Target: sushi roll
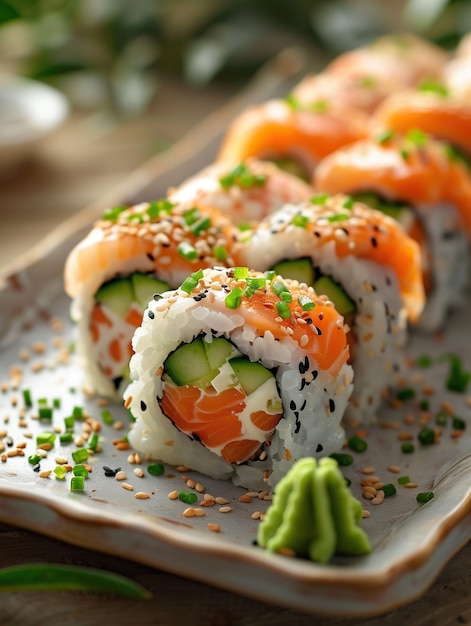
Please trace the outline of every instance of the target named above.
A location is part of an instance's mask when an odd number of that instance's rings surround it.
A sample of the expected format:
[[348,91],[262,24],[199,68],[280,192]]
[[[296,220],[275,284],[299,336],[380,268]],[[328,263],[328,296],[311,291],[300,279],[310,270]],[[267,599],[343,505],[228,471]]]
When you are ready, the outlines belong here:
[[295,202],[307,199],[314,194],[310,184],[267,161],[250,159],[230,166],[224,163],[214,163],[169,192],[169,199],[173,202],[190,206],[204,206],[216,208],[226,215],[238,226],[253,225],[287,202]]
[[331,105],[340,102],[348,110],[354,109],[362,111],[368,115],[373,113],[383,100],[395,93],[430,80],[442,80],[448,57],[441,49],[422,39],[407,35],[393,35],[381,38],[369,45],[341,54],[328,65],[322,73],[306,75],[293,89],[291,97],[299,106],[305,108]]
[[437,330],[442,326],[449,311],[461,302],[468,276],[468,245],[461,212],[471,213],[471,205],[458,205],[451,200],[452,178],[457,167],[464,177],[463,169],[450,155],[447,145],[432,139],[420,131],[414,130],[401,137],[390,133],[380,136],[379,140],[365,140],[342,149],[326,158],[318,167],[314,176],[314,184],[318,192],[350,194],[355,198],[385,212],[399,221],[409,234],[421,246],[424,284],[427,294],[427,303],[418,323],[419,327],[429,331]]
[[223,139],[217,160],[232,165],[252,157],[264,160],[269,160],[309,181],[314,168],[321,159],[340,147],[366,136],[367,128],[366,117],[361,111],[352,111],[346,112],[345,108],[337,104],[321,103],[320,108],[298,106],[296,102],[289,98],[285,100],[271,100],[248,108],[235,118]]
[[230,252],[235,235],[231,222],[216,210],[181,207],[165,199],[129,207],[117,207],[107,211],[90,232],[70,253],[65,263],[64,280],[66,293],[72,298],[71,315],[77,326],[78,338],[77,342],[79,362],[84,373],[84,384],[90,392],[112,398],[119,398],[128,380],[128,363],[132,352],[131,340],[135,330],[141,321],[143,312],[153,295],[178,286],[189,272],[214,264],[234,263]]
[[181,464],[215,478],[232,479],[235,484],[255,489],[275,484],[293,463],[304,456],[323,457],[342,448],[344,437],[341,420],[352,389],[352,369],[348,362],[347,330],[342,317],[325,297],[318,297],[311,287],[277,277],[274,272],[264,274],[240,267],[226,269],[215,267],[192,273],[180,287],[151,302],[133,339],[134,353],[130,364],[132,381],[124,393],[124,402],[136,420],[128,436],[132,446],[149,457],[174,465]]
[[347,416],[365,423],[372,420],[378,407],[391,388],[398,384],[403,373],[403,351],[407,335],[407,320],[416,320],[421,313],[424,303],[420,253],[419,247],[393,219],[343,195],[320,194],[305,203],[287,205],[262,222],[244,244],[240,254],[246,264],[261,271],[273,270],[286,278],[294,278],[303,284],[312,285],[317,294],[326,294],[353,331],[349,334],[351,361],[354,371],[354,389],[347,412]]

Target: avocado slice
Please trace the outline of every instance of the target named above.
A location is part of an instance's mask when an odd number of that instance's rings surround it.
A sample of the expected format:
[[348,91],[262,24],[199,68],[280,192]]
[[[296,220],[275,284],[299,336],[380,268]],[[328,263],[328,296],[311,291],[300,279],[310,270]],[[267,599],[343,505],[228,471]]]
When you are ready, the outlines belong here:
[[154,275],[135,272],[131,277],[131,282],[134,293],[134,301],[138,304],[141,309],[145,309],[155,293],[160,294],[171,289],[171,286],[167,283],[158,279]]
[[344,316],[355,312],[356,308],[355,304],[351,298],[347,294],[341,286],[330,277],[323,275],[315,281],[313,287],[318,295],[325,295],[334,303],[335,307],[340,314]]
[[134,293],[131,282],[128,278],[117,278],[101,286],[95,295],[95,300],[109,308],[113,312],[120,317],[124,319],[128,312],[131,305],[134,301]]
[[310,258],[306,257],[295,259],[287,259],[279,262],[272,267],[275,272],[284,278],[296,280],[301,283],[305,283],[310,286],[312,286],[316,277],[316,272],[314,267]]
[[239,381],[242,388],[248,396],[268,380],[274,377],[272,372],[267,369],[262,365],[258,363],[252,362],[248,359],[243,357],[236,357],[229,360],[229,363],[232,367]]

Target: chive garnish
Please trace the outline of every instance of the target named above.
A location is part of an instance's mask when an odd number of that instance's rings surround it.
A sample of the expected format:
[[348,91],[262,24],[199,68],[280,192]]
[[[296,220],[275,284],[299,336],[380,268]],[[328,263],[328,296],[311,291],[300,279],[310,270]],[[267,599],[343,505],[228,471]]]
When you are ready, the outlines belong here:
[[401,449],[404,454],[410,454],[414,452],[415,450],[415,448],[413,444],[409,442],[403,442],[401,445]]
[[89,455],[88,451],[84,448],[80,448],[72,452],[72,457],[75,463],[80,464],[87,460],[89,456]]
[[83,464],[77,464],[73,467],[72,471],[74,475],[75,476],[79,476],[85,478],[89,477],[89,472]]
[[70,491],[73,492],[83,491],[84,490],[84,486],[85,480],[83,476],[74,476],[71,478],[70,485]]
[[466,422],[461,418],[457,416],[454,416],[452,420],[452,425],[455,430],[465,430],[466,428]]
[[396,394],[396,398],[401,401],[406,401],[414,398],[416,394],[415,390],[411,388],[404,388],[399,390]]
[[123,211],[127,210],[128,207],[124,205],[120,206],[118,206],[105,210],[105,211],[102,216],[102,219],[105,220],[115,221]]
[[59,409],[60,407],[61,409],[61,399],[59,398],[54,398],[53,401],[53,408]]
[[345,201],[344,201],[342,206],[347,209],[351,209],[353,206],[355,202],[355,200],[354,198],[349,196]]
[[83,409],[81,406],[76,406],[73,408],[72,415],[75,419],[82,419],[84,418]]
[[228,294],[225,299],[225,304],[227,308],[231,309],[235,309],[239,307],[242,301],[242,297],[244,293],[242,289],[238,287],[234,287]]
[[197,286],[199,281],[203,276],[203,270],[199,270],[193,273],[188,277],[184,281],[181,286],[181,290],[189,294],[193,291],[193,289]]
[[350,216],[348,214],[342,213],[338,213],[340,214],[335,214],[328,217],[327,216],[327,221],[331,223],[335,222],[348,220]]
[[162,199],[150,202],[148,206],[146,211],[149,218],[153,220],[157,218],[161,212],[170,213],[173,207],[173,203],[166,199]]
[[44,420],[51,420],[53,416],[53,412],[52,408],[48,407],[40,407],[38,411],[39,419]]
[[271,287],[272,291],[276,294],[275,295],[279,296],[284,292],[285,292],[289,291],[287,287],[283,282],[279,281],[273,281]]
[[394,132],[391,130],[387,130],[383,132],[377,137],[377,143],[382,144],[386,143],[391,140],[394,136]]
[[419,404],[419,407],[421,411],[428,411],[430,407],[430,401],[427,399],[422,399]]
[[35,563],[33,564],[19,565],[7,567],[0,569],[0,592],[39,591],[43,590],[50,591],[56,590],[71,591],[86,591],[115,593],[133,597],[149,598],[151,594],[135,583],[119,575],[102,570],[79,566],[58,565],[49,563]]
[[56,436],[55,433],[46,431],[37,435],[36,440],[37,447],[38,446],[45,444],[49,444],[53,445],[55,441]]
[[443,97],[447,97],[449,95],[449,91],[446,86],[439,82],[428,79],[421,82],[418,87],[418,90],[422,92],[429,92]]
[[200,213],[198,209],[199,208],[193,207],[188,210],[184,212],[183,216],[184,222],[185,220],[186,225],[190,226],[196,222],[200,217]]
[[323,194],[318,194],[312,197],[310,200],[312,204],[316,204],[323,205],[327,201],[330,196],[328,193],[321,193]]
[[415,363],[417,367],[425,368],[430,367],[432,364],[432,358],[428,355],[423,355],[419,357],[418,357]]
[[435,434],[434,430],[430,429],[431,428],[423,427],[418,434],[418,439],[422,445],[430,445],[434,443],[435,441]]
[[285,302],[289,303],[292,302],[292,294],[288,291],[283,291],[280,295],[282,301]]
[[298,214],[293,217],[292,222],[291,220],[292,225],[302,228],[306,228],[309,223],[309,217],[308,217],[304,215]]
[[265,184],[267,177],[264,175],[259,175],[252,173],[248,167],[242,163],[236,166],[226,175],[218,179],[222,188],[227,189],[235,185],[244,188],[249,188]]
[[190,229],[193,234],[197,237],[203,232],[209,229],[211,225],[211,221],[210,217],[206,216],[207,217],[203,217],[191,225]]
[[54,468],[53,473],[54,473],[57,480],[64,480],[67,473],[67,471],[64,466],[60,465],[59,465]]
[[416,498],[417,502],[422,503],[426,503],[430,501],[434,497],[434,493],[431,491],[427,492],[422,492],[417,494]]
[[348,446],[354,451],[360,453],[364,452],[367,448],[368,446],[367,441],[357,436],[353,436],[348,439]]
[[291,311],[288,303],[284,301],[281,301],[276,303],[276,308],[279,316],[283,319],[287,319],[291,317]]
[[337,461],[338,465],[341,466],[348,466],[352,464],[353,464],[353,458],[350,454],[342,453],[334,453],[330,455],[330,457]]
[[72,432],[64,432],[66,433],[61,433],[59,436],[60,443],[63,444],[71,443],[73,441],[74,437]]
[[42,459],[42,457],[38,454],[33,454],[28,457],[28,463],[32,464],[30,465],[35,465],[41,461]]
[[439,411],[436,415],[435,420],[438,426],[446,426],[448,422],[449,416],[445,411]]
[[29,408],[33,406],[31,392],[29,389],[24,389],[23,392],[23,398],[25,406]]
[[389,483],[382,486],[384,487],[381,488],[383,492],[385,497],[389,497],[395,495],[397,492],[396,488],[393,483]]
[[112,425],[114,422],[114,418],[110,411],[106,409],[101,411],[101,417],[104,424],[108,425]]
[[154,476],[158,476],[163,474],[165,471],[165,469],[163,465],[159,463],[148,464],[150,465],[147,468],[148,473]]
[[234,270],[234,278],[237,280],[245,279],[249,276],[249,271],[247,267],[235,267]]
[[180,491],[178,495],[178,499],[183,502],[189,504],[194,504],[197,500],[197,496],[195,493],[186,491]]
[[96,450],[98,445],[98,441],[99,437],[98,438],[98,433],[94,432],[91,436],[89,440],[87,441],[86,446],[87,450],[97,451]]
[[228,253],[226,247],[223,245],[218,245],[213,248],[213,252],[215,259],[222,262],[227,259]]
[[413,128],[406,132],[406,139],[412,143],[418,146],[422,146],[426,144],[427,139],[427,135],[422,130],[417,128]]
[[398,484],[403,485],[408,484],[410,481],[410,477],[406,475],[407,476],[402,476],[397,479],[398,483]]
[[296,110],[300,108],[300,104],[298,100],[294,95],[290,94],[289,94],[284,97],[284,99],[285,103],[291,107],[291,108]]
[[308,311],[312,310],[315,306],[315,303],[307,296],[303,295],[298,298],[298,302],[304,311]]
[[446,386],[448,390],[459,392],[465,392],[471,378],[471,373],[466,371],[463,367],[460,357],[454,354],[449,355],[444,355],[440,360],[442,361],[449,360],[450,366],[448,377],[446,382]]
[[198,252],[192,245],[187,242],[181,242],[177,248],[178,252],[182,258],[192,261],[198,259]]

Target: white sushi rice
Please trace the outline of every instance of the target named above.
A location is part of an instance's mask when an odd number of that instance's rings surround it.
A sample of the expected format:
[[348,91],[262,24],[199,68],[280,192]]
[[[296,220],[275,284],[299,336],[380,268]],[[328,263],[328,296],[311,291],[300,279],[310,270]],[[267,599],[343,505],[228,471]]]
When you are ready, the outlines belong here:
[[345,416],[365,424],[376,418],[377,411],[383,400],[399,382],[404,370],[403,350],[407,336],[407,314],[400,294],[397,277],[391,268],[351,254],[343,258],[337,258],[334,241],[318,247],[308,230],[291,225],[293,218],[300,210],[296,205],[288,205],[263,227],[258,228],[246,245],[244,263],[258,271],[266,271],[280,261],[287,259],[310,258],[314,266],[320,269],[321,273],[331,277],[340,284],[357,306],[353,331],[355,340],[352,350],[352,363],[354,371],[354,388]]
[[[278,341],[269,331],[261,337],[247,324],[240,313],[225,306],[226,291],[209,289],[207,297],[197,301],[180,290],[166,293],[162,300],[150,302],[141,326],[134,335],[133,345],[135,352],[130,363],[132,381],[124,394],[125,403],[136,420],[129,435],[130,444],[150,458],[174,465],[181,464],[215,478],[232,479],[235,483],[251,489],[258,489],[275,484],[291,464],[303,456],[321,457],[340,450],[344,437],[341,421],[352,390],[352,367],[345,363],[337,376],[320,370],[316,362],[290,336]],[[240,465],[227,463],[223,458],[176,428],[162,412],[159,401],[163,392],[162,371],[167,356],[181,345],[203,335],[208,341],[214,336],[221,336],[231,341],[240,353],[274,371],[283,407],[283,414],[270,444],[266,446],[267,458]],[[224,276],[224,269],[205,270],[205,275],[215,277]]]

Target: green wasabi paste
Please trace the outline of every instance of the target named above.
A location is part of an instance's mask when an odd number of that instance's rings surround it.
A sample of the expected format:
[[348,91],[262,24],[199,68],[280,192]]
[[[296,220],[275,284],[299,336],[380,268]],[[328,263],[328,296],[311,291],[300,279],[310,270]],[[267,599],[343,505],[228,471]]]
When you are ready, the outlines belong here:
[[296,555],[308,557],[314,562],[327,563],[335,555],[357,556],[371,553],[371,545],[365,532],[358,525],[362,515],[362,507],[359,501],[354,498],[336,461],[331,458],[324,458],[317,461],[312,457],[300,459],[278,483],[272,503],[259,527],[257,539],[259,546],[276,553],[285,550],[295,551]]

